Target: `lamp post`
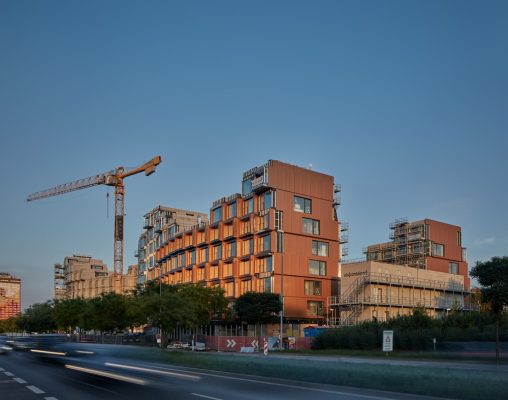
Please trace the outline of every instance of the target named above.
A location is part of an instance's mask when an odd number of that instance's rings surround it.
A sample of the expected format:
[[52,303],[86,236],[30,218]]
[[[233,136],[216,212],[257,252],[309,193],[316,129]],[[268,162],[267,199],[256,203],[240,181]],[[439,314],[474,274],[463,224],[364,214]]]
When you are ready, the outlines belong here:
[[284,257],[283,250],[284,252],[283,239],[283,231],[279,229],[277,232],[278,236],[277,240],[278,252],[280,252],[281,258],[281,291],[280,289],[281,304],[282,306],[280,314],[280,319],[279,342],[279,349],[283,351],[283,328],[284,306]]

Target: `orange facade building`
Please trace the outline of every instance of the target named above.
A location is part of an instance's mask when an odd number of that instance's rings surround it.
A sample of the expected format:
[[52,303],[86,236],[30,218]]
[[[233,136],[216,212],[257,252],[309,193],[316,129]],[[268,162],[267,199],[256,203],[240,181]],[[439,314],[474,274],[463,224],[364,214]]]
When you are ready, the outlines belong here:
[[19,314],[21,310],[21,280],[7,273],[0,272],[0,320],[6,320]]
[[336,211],[338,186],[334,185],[333,177],[307,169],[272,160],[264,165],[250,169],[242,175],[242,193],[222,198],[214,202],[210,210],[210,222],[203,222],[181,232],[173,234],[157,248],[155,271],[167,284],[192,283],[222,287],[231,301],[248,291],[267,292],[282,294],[284,305],[284,319],[289,322],[322,322],[325,317],[326,300],[329,296],[337,294],[332,289],[336,283],[340,250],[340,226]]

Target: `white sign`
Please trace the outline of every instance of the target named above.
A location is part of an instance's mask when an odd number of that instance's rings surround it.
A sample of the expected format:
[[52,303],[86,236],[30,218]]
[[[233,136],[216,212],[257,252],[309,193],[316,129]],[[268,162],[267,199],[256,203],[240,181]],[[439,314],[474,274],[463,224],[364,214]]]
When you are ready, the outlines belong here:
[[253,340],[251,344],[253,346],[251,347],[257,348],[259,344],[258,340]]
[[392,330],[388,331],[389,330],[384,330],[383,333],[383,351],[385,352],[389,352],[393,351],[393,332]]
[[226,341],[226,347],[235,347],[237,343],[236,342],[235,340],[231,339],[232,340],[228,339]]

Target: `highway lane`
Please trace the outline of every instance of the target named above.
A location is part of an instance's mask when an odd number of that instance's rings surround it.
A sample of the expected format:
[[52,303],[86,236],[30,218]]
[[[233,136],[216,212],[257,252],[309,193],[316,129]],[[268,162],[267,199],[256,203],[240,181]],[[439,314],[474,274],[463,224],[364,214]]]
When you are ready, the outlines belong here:
[[[120,359],[110,356],[101,356],[84,359],[69,359],[65,365],[42,361],[30,354],[13,352],[5,357],[0,357],[0,367],[14,376],[3,375],[5,380],[20,378],[24,383],[15,383],[3,384],[0,399],[5,400],[25,400],[20,394],[23,388],[26,400],[41,399],[52,400],[72,400],[161,398],[201,400],[205,399],[216,400],[278,400],[282,399],[307,400],[311,397],[317,397],[321,400],[343,399],[352,400],[378,400],[425,399],[425,397],[368,390],[297,382],[186,368],[163,363],[143,362],[133,359]],[[35,393],[26,387],[33,386],[43,393]],[[111,375],[107,377],[97,375],[97,371]]]

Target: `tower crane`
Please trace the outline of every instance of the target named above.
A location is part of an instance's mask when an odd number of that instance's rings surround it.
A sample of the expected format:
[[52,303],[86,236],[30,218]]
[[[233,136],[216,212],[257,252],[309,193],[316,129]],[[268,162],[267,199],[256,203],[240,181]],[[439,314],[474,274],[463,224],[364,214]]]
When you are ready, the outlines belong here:
[[155,172],[156,168],[161,162],[161,156],[156,156],[149,161],[142,165],[131,169],[127,169],[121,166],[107,172],[61,185],[31,194],[27,198],[28,202],[59,195],[73,191],[79,190],[98,185],[115,186],[115,192],[114,258],[114,281],[115,289],[122,291],[123,287],[122,283],[123,271],[124,229],[124,203],[125,189],[123,180],[127,177],[143,172],[147,177]]

